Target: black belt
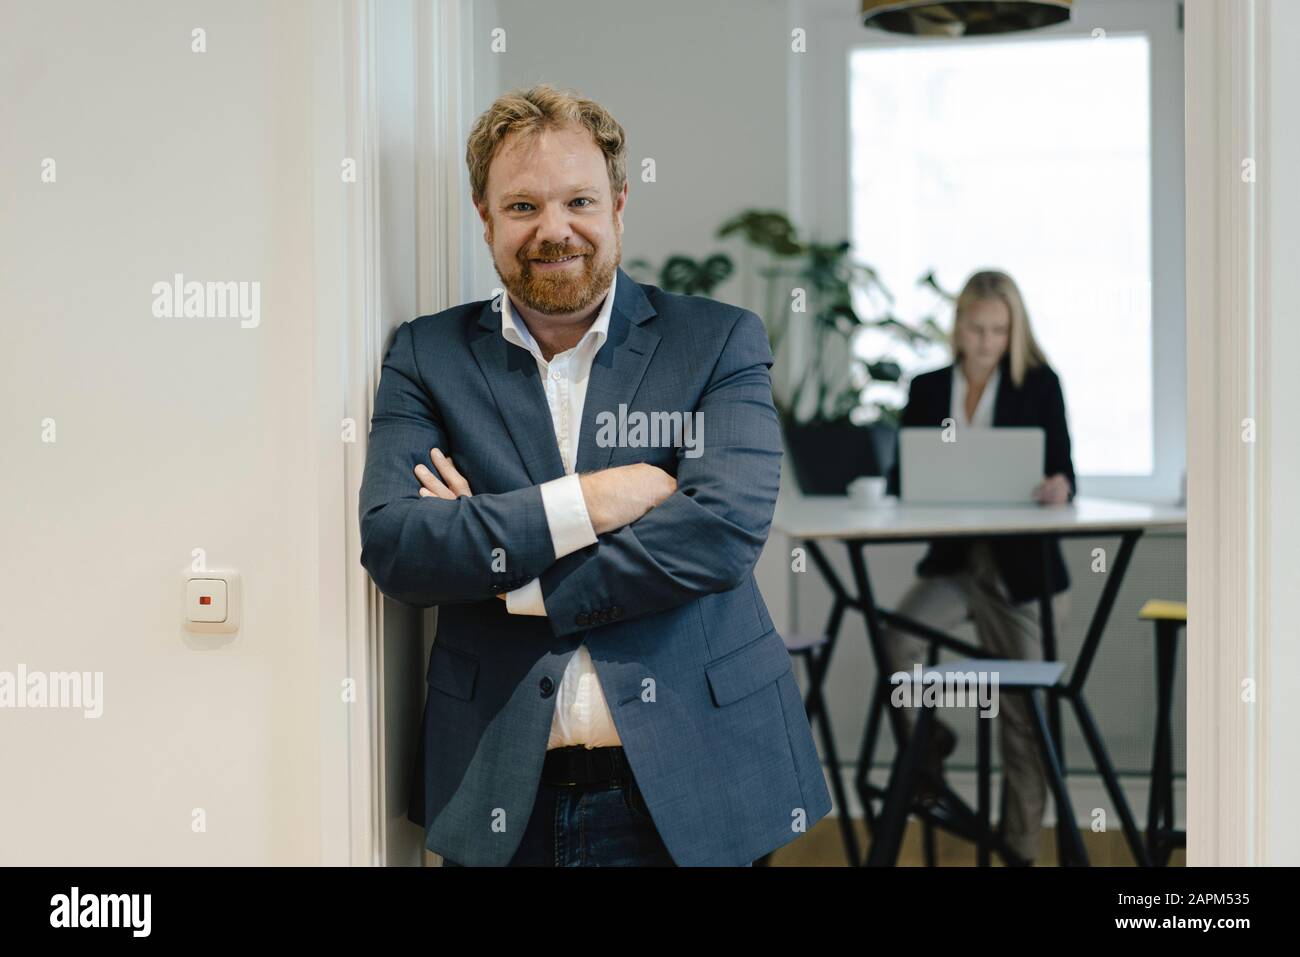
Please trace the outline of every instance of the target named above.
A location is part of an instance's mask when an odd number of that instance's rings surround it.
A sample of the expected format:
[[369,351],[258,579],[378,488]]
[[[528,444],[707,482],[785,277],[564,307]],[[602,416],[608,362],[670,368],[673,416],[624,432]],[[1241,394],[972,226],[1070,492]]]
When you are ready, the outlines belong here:
[[587,786],[612,783],[633,778],[622,746],[588,748],[582,745],[548,749],[545,756],[542,779],[545,783],[560,786]]

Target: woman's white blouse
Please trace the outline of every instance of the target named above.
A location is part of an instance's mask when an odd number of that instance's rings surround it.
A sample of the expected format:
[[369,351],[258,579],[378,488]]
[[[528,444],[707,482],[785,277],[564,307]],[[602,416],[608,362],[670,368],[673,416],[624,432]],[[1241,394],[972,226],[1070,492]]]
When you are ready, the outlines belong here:
[[993,428],[993,416],[995,400],[1000,380],[1000,368],[995,368],[981,395],[972,418],[967,421],[965,412],[966,402],[969,385],[960,362],[954,364],[953,385],[951,395],[950,415],[957,424],[971,427],[986,428]]

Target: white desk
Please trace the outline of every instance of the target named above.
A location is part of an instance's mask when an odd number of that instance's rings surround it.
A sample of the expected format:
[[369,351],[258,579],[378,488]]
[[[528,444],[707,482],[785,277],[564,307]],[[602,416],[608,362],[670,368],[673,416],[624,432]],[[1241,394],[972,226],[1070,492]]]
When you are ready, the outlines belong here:
[[[856,783],[871,828],[875,826],[871,798],[884,792],[869,785],[868,777],[882,713],[887,711],[896,741],[902,743],[904,731],[897,709],[885,707],[890,689],[882,629],[884,623],[970,657],[987,657],[987,651],[876,604],[863,551],[868,545],[881,546],[937,539],[971,539],[1026,535],[1040,540],[1045,568],[1052,543],[1058,538],[1120,536],[1120,547],[1111,560],[1103,590],[1069,680],[1055,688],[1049,698],[1051,734],[1064,772],[1060,730],[1060,699],[1070,701],[1094,759],[1122,821],[1129,846],[1140,865],[1151,862],[1094,719],[1083,697],[1083,688],[1137,540],[1147,529],[1185,531],[1186,513],[1183,507],[1080,497],[1069,505],[1045,506],[1039,504],[962,506],[908,505],[890,497],[871,505],[858,505],[845,496],[787,497],[778,501],[773,527],[802,543],[835,597],[826,629],[826,648],[810,670],[809,718],[821,717],[826,746],[832,741],[821,688],[846,609],[862,611],[878,672]],[[832,541],[842,542],[848,549],[857,595],[848,592],[824,556],[820,545]],[[1055,631],[1050,594],[1044,593],[1039,602],[1045,660],[1056,660]],[[1064,849],[1072,822],[1058,823],[1058,848]],[[843,798],[835,757],[828,754],[836,768],[835,786],[838,800]]]
[[1159,528],[1184,531],[1187,515],[1182,507],[1080,497],[1068,505],[1027,505],[943,506],[906,504],[890,498],[871,506],[855,505],[847,496],[817,496],[779,500],[773,526],[792,537],[801,539],[890,540],[991,535],[1015,535],[1048,533],[1099,534]]

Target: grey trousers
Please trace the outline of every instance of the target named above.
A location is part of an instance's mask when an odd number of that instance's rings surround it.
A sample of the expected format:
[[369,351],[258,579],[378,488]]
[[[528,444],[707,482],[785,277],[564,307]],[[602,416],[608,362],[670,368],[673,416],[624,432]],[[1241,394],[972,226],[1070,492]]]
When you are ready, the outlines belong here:
[[[977,541],[971,545],[967,567],[956,574],[917,579],[895,608],[896,612],[948,632],[964,621],[973,620],[980,645],[999,658],[1042,660],[1043,654],[1038,600],[1016,604],[1002,582],[987,542]],[[999,698],[998,735],[1003,777],[1002,830],[1007,843],[1019,856],[1032,860],[1037,856],[1048,789],[1028,702],[1019,694],[1000,694]],[[884,642],[897,670],[910,671],[915,663],[925,664],[928,644],[925,640],[887,627]],[[1053,614],[1058,633],[1070,610],[1069,589],[1053,596]],[[906,725],[911,728],[913,712],[902,708]]]

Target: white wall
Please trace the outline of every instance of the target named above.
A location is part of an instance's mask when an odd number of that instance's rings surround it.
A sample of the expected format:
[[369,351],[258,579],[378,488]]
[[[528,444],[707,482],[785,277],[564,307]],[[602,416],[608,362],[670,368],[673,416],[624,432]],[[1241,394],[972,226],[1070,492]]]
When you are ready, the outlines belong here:
[[[0,669],[103,671],[105,713],[97,720],[58,710],[0,711],[6,785],[0,789],[0,864],[310,864],[319,861],[320,789],[313,388],[312,218],[309,2],[112,3],[4,1],[0,31],[2,228],[4,349],[0,349],[2,467]],[[234,640],[190,635],[182,625],[180,574],[200,546],[210,566],[234,566],[244,575],[244,626]],[[261,325],[244,330],[237,320],[154,318],[151,285],[178,272],[190,279],[261,282]],[[207,31],[207,53],[191,53],[191,29]],[[45,156],[57,161],[57,183],[39,179]],[[41,443],[44,418],[57,421],[57,443]],[[206,811],[207,833],[191,832],[193,808]]]

